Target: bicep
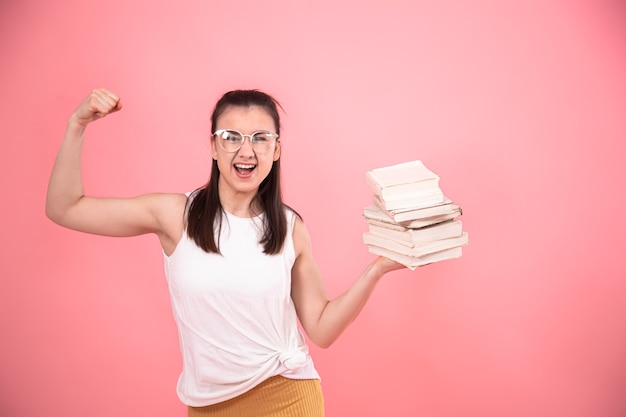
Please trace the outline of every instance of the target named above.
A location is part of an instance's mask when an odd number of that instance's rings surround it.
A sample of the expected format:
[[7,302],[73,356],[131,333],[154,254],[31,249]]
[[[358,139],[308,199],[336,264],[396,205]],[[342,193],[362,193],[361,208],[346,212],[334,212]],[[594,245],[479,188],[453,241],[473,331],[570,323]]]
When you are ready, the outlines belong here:
[[113,198],[83,197],[72,207],[68,211],[59,224],[72,229],[93,234],[121,237],[138,235],[148,233],[158,233],[164,231],[164,219],[169,202],[175,196],[163,194],[148,194],[131,198]]
[[322,279],[321,273],[313,257],[312,249],[309,234],[303,222],[298,218],[294,230],[294,245],[296,252],[296,260],[292,269],[292,296],[298,317],[306,333],[310,336],[318,322],[325,308],[329,301]]

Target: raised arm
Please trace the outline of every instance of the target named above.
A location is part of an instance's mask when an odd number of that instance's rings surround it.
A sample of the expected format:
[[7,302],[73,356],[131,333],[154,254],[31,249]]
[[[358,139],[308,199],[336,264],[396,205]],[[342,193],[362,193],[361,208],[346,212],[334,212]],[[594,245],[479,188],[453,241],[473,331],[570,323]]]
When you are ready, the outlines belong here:
[[130,236],[153,232],[160,235],[161,241],[166,244],[168,240],[176,241],[181,227],[185,196],[176,194],[150,194],[132,198],[100,198],[85,196],[83,188],[81,165],[81,156],[85,130],[90,123],[117,111],[122,107],[120,99],[117,95],[106,89],[96,89],[81,103],[69,118],[64,138],[60,147],[49,181],[46,203],[46,215],[54,222],[65,227],[89,233],[111,236]]
[[294,231],[294,242],[297,258],[292,270],[292,296],[299,319],[305,331],[313,343],[324,348],[329,347],[358,315],[366,303],[378,282],[385,274],[394,270],[405,267],[384,257],[377,257],[363,272],[348,290],[332,301],[328,298],[319,269],[313,257],[309,233],[302,221],[297,219]]

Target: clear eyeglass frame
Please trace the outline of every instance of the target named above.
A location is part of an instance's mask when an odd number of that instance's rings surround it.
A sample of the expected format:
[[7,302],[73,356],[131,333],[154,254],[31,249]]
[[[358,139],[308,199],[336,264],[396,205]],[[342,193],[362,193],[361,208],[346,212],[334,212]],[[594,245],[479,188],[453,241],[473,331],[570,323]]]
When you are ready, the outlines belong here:
[[265,152],[270,150],[279,137],[279,135],[273,132],[265,130],[256,131],[248,135],[242,133],[233,129],[220,129],[212,133],[222,149],[227,152],[232,153],[236,152],[242,147],[246,137],[247,137],[252,148],[258,152]]

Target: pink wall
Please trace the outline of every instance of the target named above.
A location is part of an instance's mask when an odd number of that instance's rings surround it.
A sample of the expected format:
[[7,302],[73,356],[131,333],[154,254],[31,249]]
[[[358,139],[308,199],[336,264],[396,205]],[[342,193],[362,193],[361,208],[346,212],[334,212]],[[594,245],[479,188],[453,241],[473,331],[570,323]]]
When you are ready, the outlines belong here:
[[231,88],[260,88],[276,95],[285,107],[283,158],[286,200],[303,214],[312,234],[316,255],[331,295],[344,290],[371,258],[360,239],[365,228],[360,209],[371,200],[363,175],[367,169],[419,158],[442,177],[442,189],[465,209],[463,220],[471,242],[461,259],[393,274],[383,281],[359,319],[330,350],[311,349],[323,379],[328,416],[594,416],[626,415],[626,281],[625,232],[626,83],[625,10],[613,2],[535,2],[327,1],[302,3],[285,0],[163,3],[117,0],[98,2],[33,0],[0,4],[0,118],[4,272],[0,308],[0,416],[10,416],[94,416],[127,415],[184,416],[185,409],[174,395],[180,360],[158,244],[155,238],[110,239],[66,231],[46,220],[43,208],[47,179],[68,115],[92,87],[107,86],[122,96],[125,110],[91,127],[85,153],[85,179],[88,192],[100,195],[132,195],[149,191],[186,191],[205,183],[209,165],[209,112],[218,95]]

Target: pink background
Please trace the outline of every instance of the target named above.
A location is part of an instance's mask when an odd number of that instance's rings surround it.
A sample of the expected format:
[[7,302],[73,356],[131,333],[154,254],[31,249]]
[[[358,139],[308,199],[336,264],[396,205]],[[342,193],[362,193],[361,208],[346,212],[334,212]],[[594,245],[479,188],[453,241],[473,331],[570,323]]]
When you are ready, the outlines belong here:
[[259,88],[278,96],[284,107],[283,158],[286,201],[301,212],[311,231],[317,258],[331,296],[345,290],[371,259],[360,239],[366,227],[360,211],[372,199],[363,175],[371,168],[418,159],[440,175],[443,192],[464,208],[463,222],[471,240],[461,259],[388,275],[354,325],[329,350],[311,349],[322,377],[328,416],[622,416],[626,414],[626,258],[624,254],[626,155],[626,10],[615,1],[559,2],[443,1],[222,1],[163,2],[114,0],[104,2],[34,1],[0,2],[0,114],[3,240],[0,316],[0,416],[185,416],[174,391],[181,364],[157,240],[152,236],[116,240],[64,230],[44,218],[46,182],[69,114],[92,88],[106,86],[122,96],[124,111],[90,127],[84,158],[86,188],[90,194],[127,196],[152,191],[187,191],[205,183],[210,168],[209,115],[216,98],[231,88]]

